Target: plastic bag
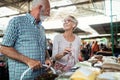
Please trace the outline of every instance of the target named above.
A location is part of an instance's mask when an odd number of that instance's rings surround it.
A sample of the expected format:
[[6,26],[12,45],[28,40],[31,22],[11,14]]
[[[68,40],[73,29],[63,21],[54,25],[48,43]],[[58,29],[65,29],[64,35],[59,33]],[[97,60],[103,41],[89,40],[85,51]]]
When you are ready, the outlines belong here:
[[75,59],[73,55],[72,54],[68,54],[68,62],[66,66],[64,68],[65,71],[67,71],[71,69],[75,64]]

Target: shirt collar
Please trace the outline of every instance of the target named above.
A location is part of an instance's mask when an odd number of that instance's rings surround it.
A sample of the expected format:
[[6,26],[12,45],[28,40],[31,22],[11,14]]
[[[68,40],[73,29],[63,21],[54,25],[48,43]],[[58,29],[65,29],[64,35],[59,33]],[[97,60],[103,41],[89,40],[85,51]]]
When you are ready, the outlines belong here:
[[[26,15],[28,19],[29,19],[32,24],[35,24],[36,21],[34,17],[29,13],[26,14]],[[40,23],[41,25],[41,22]]]
[[35,18],[29,13],[26,14],[27,17],[31,22],[33,25],[35,22]]
[[[36,21],[34,17],[29,13],[26,14],[26,15],[29,20],[30,20],[32,24],[35,24]],[[43,23],[40,21],[39,24],[40,25]]]

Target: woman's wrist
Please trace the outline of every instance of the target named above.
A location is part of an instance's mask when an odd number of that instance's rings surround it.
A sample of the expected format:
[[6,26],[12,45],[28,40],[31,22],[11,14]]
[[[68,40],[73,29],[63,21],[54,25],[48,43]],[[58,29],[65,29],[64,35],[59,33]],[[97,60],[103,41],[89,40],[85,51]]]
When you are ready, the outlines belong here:
[[67,55],[63,52],[62,55],[63,56]]

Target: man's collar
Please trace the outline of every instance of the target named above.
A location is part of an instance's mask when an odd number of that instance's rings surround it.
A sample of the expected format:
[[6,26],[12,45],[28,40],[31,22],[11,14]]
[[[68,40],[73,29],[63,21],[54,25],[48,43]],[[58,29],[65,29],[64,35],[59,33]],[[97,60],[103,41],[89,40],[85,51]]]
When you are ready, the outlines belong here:
[[[30,20],[32,24],[36,24],[36,21],[34,17],[29,13],[26,14],[26,15],[29,20]],[[41,20],[38,24],[39,25],[43,24],[42,23]]]
[[29,20],[30,20],[32,24],[35,24],[35,20],[36,21],[34,17],[29,13],[26,14],[26,15]]

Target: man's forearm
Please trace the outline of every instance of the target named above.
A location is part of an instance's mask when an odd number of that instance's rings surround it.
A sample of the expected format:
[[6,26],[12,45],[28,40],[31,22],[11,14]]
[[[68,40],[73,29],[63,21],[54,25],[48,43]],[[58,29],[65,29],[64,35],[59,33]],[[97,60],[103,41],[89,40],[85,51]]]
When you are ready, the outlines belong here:
[[26,64],[28,63],[26,62],[28,62],[30,58],[27,57],[21,54],[12,47],[8,47],[2,46],[1,45],[0,52],[10,58],[17,60]]

